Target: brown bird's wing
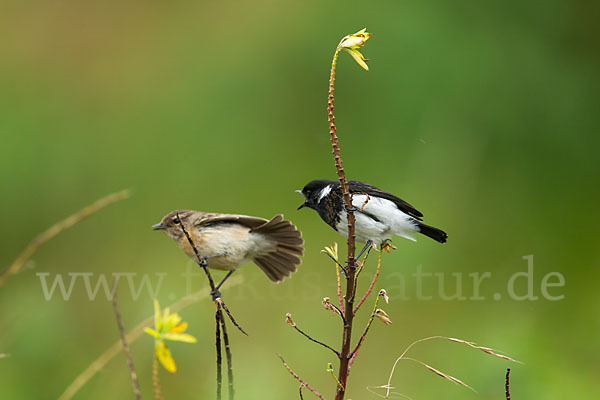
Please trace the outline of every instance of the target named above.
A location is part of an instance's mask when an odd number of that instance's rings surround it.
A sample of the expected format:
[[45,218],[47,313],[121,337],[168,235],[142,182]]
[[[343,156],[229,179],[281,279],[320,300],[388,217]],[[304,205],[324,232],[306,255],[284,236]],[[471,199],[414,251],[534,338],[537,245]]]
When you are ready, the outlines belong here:
[[301,232],[290,221],[284,220],[283,215],[277,215],[270,220],[251,216],[231,214],[205,213],[194,222],[194,226],[203,226],[221,222],[225,222],[238,223],[249,228],[251,232],[259,233],[265,236],[274,244],[273,249],[269,253],[258,256],[253,260],[273,282],[280,282],[297,270],[296,266],[301,263],[301,258],[304,250],[302,246],[304,242]]
[[219,222],[233,222],[238,223],[253,230],[269,222],[267,219],[243,215],[230,214],[210,213],[202,213],[204,214],[194,222],[195,227],[196,226],[208,225]]
[[302,246],[304,242],[301,233],[290,221],[284,220],[283,215],[275,215],[271,220],[251,231],[262,234],[267,237],[275,244],[274,248],[270,253],[256,257],[254,261],[272,281],[279,282],[297,270],[296,266],[301,263],[301,258],[304,250]]

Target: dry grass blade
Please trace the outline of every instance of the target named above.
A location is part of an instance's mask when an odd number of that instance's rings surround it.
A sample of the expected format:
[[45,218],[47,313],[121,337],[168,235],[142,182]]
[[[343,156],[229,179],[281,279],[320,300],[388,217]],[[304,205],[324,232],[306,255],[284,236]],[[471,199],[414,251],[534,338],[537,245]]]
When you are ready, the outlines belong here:
[[[390,393],[391,397],[386,397],[386,396],[376,392],[374,389],[388,389],[388,385],[384,385],[380,386],[367,386],[366,389],[371,393],[379,397],[384,398],[393,398],[391,399],[399,398],[403,398],[409,400],[413,400],[412,398],[404,394],[397,392],[392,392]],[[394,387],[390,387],[389,389],[395,389]]]
[[444,336],[433,336],[417,340],[410,344],[404,351],[396,360],[391,370],[388,380],[387,385],[383,386],[388,389],[385,398],[388,399],[391,394],[391,381],[395,371],[397,365],[400,360],[405,359],[405,356],[411,348],[417,344],[422,342],[431,340],[436,339],[448,340],[456,343],[460,343],[479,350],[491,355],[513,362],[522,363],[507,356],[501,354],[496,350],[481,346],[477,346],[474,342],[467,341],[462,339],[446,337]]
[[17,258],[13,262],[9,267],[0,274],[0,288],[9,277],[19,273],[27,261],[35,252],[39,247],[49,240],[53,238],[63,231],[71,227],[104,208],[119,201],[129,198],[131,194],[130,190],[123,190],[109,195],[97,200],[93,203],[52,226],[34,238]]
[[466,341],[461,339],[453,338],[444,338],[446,339],[455,342],[464,344],[472,348],[477,349],[486,353],[505,360],[518,363],[523,365],[523,363],[508,356],[498,353],[502,353],[500,351],[486,347],[482,346],[478,346],[473,342]]
[[[67,388],[63,394],[59,398],[59,400],[66,400],[70,399],[97,373],[114,357],[122,351],[122,345],[120,339],[110,347],[87,367]],[[206,288],[205,288],[186,297],[171,305],[170,307],[173,312],[179,311],[201,300],[209,298]],[[145,327],[152,324],[154,320],[153,315],[145,319],[132,330],[127,333],[126,339],[130,345],[143,335]],[[232,277],[228,282],[229,287],[239,285],[242,281],[241,275],[238,277]]]
[[416,362],[420,364],[432,372],[441,377],[447,380],[462,386],[470,389],[474,392],[476,392],[473,388],[457,378],[454,377],[450,375],[446,374],[427,364],[419,360],[411,358],[405,357],[404,360],[408,360]]

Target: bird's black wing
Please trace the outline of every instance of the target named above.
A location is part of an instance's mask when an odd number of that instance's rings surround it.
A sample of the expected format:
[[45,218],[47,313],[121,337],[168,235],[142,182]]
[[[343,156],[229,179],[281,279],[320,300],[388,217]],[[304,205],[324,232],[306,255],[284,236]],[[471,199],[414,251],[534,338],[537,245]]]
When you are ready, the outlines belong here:
[[382,198],[391,201],[403,212],[421,221],[423,214],[410,204],[399,198],[372,185],[359,181],[353,180],[349,180],[349,189],[352,194],[368,194],[366,195]]

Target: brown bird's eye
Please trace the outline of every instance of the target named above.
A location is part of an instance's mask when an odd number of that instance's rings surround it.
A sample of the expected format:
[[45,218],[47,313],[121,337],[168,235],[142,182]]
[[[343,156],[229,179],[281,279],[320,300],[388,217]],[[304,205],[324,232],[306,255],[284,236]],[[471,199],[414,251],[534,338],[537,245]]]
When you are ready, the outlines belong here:
[[178,218],[174,218],[172,222],[175,224],[180,224],[180,219]]

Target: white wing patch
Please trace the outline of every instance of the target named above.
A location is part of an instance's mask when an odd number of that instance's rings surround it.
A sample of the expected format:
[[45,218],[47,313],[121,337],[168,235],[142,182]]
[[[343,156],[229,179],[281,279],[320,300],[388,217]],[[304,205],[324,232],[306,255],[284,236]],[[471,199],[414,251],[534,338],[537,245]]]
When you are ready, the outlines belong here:
[[318,199],[318,203],[319,202],[330,193],[332,189],[332,185],[327,185],[326,187],[322,189]]
[[[361,235],[357,233],[358,236],[380,242],[386,239],[390,239],[395,235],[403,237],[410,240],[415,241],[414,233],[419,231],[414,219],[407,214],[401,211],[392,201],[373,196],[359,195],[353,195],[353,205],[358,211],[362,210],[363,213],[357,212],[357,231],[365,231]],[[374,216],[378,221],[375,221],[367,215],[365,213]],[[368,237],[373,235],[377,237]]]

